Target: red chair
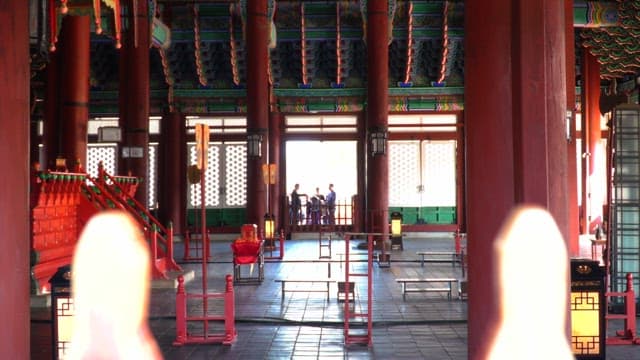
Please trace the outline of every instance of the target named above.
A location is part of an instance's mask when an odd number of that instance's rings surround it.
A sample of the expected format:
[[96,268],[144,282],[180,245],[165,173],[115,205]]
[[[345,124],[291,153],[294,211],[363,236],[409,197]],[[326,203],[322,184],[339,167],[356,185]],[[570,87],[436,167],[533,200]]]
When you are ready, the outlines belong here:
[[[234,283],[239,284],[252,284],[261,283],[264,279],[264,265],[263,240],[258,239],[257,234],[257,226],[254,224],[244,224],[241,230],[241,237],[235,240],[231,245],[233,255],[234,277]],[[242,267],[248,265],[250,266],[248,274],[243,275]],[[254,266],[257,265],[258,269],[257,275],[253,275]]]

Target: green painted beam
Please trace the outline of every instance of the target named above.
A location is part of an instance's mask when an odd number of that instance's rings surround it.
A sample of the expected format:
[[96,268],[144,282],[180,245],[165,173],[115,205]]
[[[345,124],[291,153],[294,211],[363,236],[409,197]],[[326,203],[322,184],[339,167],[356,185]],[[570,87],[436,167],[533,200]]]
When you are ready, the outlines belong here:
[[[619,24],[618,9],[618,2],[592,1],[584,1],[578,0],[574,2],[574,27],[597,27],[618,26]],[[597,14],[594,19],[593,14]]]
[[[312,97],[362,97],[366,96],[366,88],[360,88],[320,89],[310,89],[288,88],[289,89],[276,88],[274,91],[277,97],[305,98]],[[246,96],[246,89],[174,89],[174,97],[179,98],[241,98]],[[388,92],[390,96],[423,96],[464,95],[464,87],[412,87],[410,88],[389,88]],[[118,100],[118,91],[92,91],[90,95],[92,100]],[[167,96],[167,90],[154,90],[150,92],[151,98],[161,98]]]

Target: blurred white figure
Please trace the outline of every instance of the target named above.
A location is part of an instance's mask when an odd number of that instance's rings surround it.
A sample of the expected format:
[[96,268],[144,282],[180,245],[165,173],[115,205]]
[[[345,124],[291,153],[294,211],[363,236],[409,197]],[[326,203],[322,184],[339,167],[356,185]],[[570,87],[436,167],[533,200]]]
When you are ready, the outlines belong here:
[[70,359],[162,359],[161,353],[149,328],[147,320],[150,285],[150,254],[139,227],[128,214],[118,211],[104,211],[92,217],[83,230],[75,251],[72,267],[72,289],[75,306],[75,313],[70,353]]
[[566,319],[568,312],[569,274],[569,263],[565,242],[554,220],[545,209],[533,206],[521,206],[513,210],[506,220],[497,236],[494,248],[498,265],[501,319],[497,334],[492,343],[488,359],[493,360],[551,359],[555,360],[574,359],[567,337]]

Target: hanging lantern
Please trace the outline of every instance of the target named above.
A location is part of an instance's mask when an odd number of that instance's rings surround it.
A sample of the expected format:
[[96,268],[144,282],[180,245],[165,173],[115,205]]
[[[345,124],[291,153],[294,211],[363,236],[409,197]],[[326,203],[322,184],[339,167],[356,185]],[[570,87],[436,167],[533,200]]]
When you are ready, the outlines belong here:
[[386,129],[377,128],[370,131],[370,142],[371,152],[372,156],[379,155],[385,155],[386,153],[387,133]]
[[261,155],[262,135],[258,133],[251,133],[247,135],[247,155],[250,157],[261,157]]

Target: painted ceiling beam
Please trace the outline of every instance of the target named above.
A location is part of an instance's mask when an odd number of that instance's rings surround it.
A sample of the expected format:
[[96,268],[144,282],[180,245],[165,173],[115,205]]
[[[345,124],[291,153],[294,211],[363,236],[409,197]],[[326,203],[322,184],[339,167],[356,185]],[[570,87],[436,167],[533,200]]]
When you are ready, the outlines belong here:
[[[362,97],[366,95],[366,88],[339,88],[305,89],[303,90],[296,88],[285,89],[277,88],[273,90],[275,95],[279,97],[309,98],[316,97],[320,98],[325,97]],[[246,89],[173,89],[173,96],[176,98],[241,98],[246,96]],[[463,95],[464,91],[463,87],[416,87],[412,88],[389,88],[389,96],[428,96]],[[118,91],[91,91],[91,98],[98,100],[118,100]],[[161,98],[167,96],[166,90],[151,90],[151,97]]]
[[574,1],[574,27],[598,27],[619,26],[618,6],[618,2],[590,1]]

